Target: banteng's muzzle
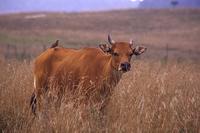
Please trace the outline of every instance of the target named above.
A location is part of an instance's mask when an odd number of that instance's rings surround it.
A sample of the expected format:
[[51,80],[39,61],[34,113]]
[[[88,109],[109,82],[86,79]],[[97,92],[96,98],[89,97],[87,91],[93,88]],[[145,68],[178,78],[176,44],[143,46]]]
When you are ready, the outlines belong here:
[[125,72],[129,71],[131,67],[130,63],[126,62],[123,63],[122,62],[120,66],[122,71]]

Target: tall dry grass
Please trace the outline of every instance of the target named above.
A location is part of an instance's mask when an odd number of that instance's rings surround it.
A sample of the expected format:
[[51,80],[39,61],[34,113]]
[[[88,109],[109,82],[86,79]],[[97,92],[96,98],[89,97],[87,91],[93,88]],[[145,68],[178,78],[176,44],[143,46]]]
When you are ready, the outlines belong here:
[[116,133],[117,132],[131,132],[144,133],[148,132],[157,133],[166,133],[170,132],[179,133],[195,133],[200,132],[200,70],[199,64],[187,61],[179,63],[180,62],[172,61],[165,63],[158,61],[137,60],[132,64],[134,64],[131,72],[124,74],[122,79],[116,88],[107,109],[107,123],[103,126],[99,124],[100,119],[98,117],[98,113],[92,108],[88,108],[86,110],[89,114],[86,120],[81,119],[81,109],[75,109],[69,104],[64,103],[59,113],[54,112],[53,107],[47,110],[51,117],[45,119],[34,118],[30,115],[29,102],[33,87],[32,73],[30,63],[14,61],[1,62],[0,67],[0,132],[79,132],[101,132],[103,131]]

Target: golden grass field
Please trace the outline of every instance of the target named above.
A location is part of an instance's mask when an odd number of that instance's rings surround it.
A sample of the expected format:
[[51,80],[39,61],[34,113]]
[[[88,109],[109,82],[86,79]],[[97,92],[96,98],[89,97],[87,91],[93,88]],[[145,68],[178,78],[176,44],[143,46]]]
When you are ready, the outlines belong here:
[[[200,51],[200,9],[167,9],[165,10],[132,10],[88,13],[42,13],[44,17],[33,18],[35,13],[0,15],[0,90],[0,132],[30,132],[34,133],[39,132],[100,132],[105,131],[109,133],[180,133],[196,133],[200,132]],[[131,71],[124,74],[122,79],[115,89],[110,102],[107,108],[107,121],[106,125],[102,127],[99,123],[98,115],[93,108],[88,108],[88,118],[84,120],[80,119],[81,110],[72,108],[70,104],[63,104],[59,113],[50,108],[47,112],[52,116],[43,120],[35,118],[30,114],[29,102],[31,94],[33,90],[33,78],[32,73],[33,59],[46,48],[50,46],[55,40],[59,39],[62,46],[77,48],[88,46],[97,47],[99,43],[106,42],[107,33],[112,33],[114,40],[128,40],[132,37],[137,44],[143,44],[148,48],[147,52],[139,58],[133,58],[133,67]]]

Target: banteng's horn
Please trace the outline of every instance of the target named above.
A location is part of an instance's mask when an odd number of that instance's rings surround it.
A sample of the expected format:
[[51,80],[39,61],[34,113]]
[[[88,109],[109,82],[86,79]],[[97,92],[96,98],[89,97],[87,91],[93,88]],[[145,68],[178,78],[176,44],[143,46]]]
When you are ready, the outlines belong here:
[[108,36],[108,41],[111,45],[115,43],[114,39],[113,41],[112,39],[110,33]]
[[130,45],[133,45],[134,43],[135,42],[131,39],[130,41]]

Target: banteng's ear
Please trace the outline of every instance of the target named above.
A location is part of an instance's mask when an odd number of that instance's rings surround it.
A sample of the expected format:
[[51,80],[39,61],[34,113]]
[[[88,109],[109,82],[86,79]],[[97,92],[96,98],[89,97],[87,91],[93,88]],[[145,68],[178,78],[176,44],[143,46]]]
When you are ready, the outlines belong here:
[[99,44],[100,49],[104,52],[107,53],[111,52],[111,47],[109,45],[105,44]]
[[136,46],[133,50],[133,54],[138,55],[142,54],[143,53],[147,50],[147,48],[142,46]]

